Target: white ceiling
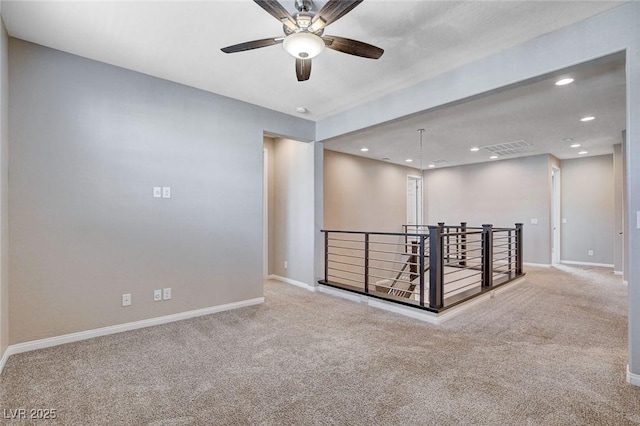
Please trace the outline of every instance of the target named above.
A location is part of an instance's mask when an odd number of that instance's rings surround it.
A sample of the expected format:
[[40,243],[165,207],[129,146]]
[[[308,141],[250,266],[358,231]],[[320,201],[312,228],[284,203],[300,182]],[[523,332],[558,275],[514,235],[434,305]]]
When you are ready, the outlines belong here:
[[[501,155],[499,159],[549,153],[561,159],[608,154],[613,152],[612,146],[622,142],[621,132],[625,129],[626,112],[625,97],[625,68],[624,55],[617,54],[581,65],[538,79],[458,104],[419,114],[324,142],[324,148],[379,160],[385,158],[394,163],[420,168],[420,136],[417,130],[423,128],[422,164],[425,170],[432,161],[438,167],[442,167],[489,161],[490,152],[484,149],[477,152],[470,152],[471,147],[482,147],[522,140],[532,145],[524,151],[511,155]],[[564,77],[574,78],[574,82],[565,86],[556,86],[555,82]],[[595,120],[587,122],[579,121],[584,116],[594,116]],[[580,148],[570,148],[573,143],[581,144]],[[363,146],[370,149],[365,153],[359,151]],[[414,159],[411,164],[405,162],[406,158]],[[589,152],[581,155],[580,150]]]
[[[317,120],[512,46],[618,6],[623,2],[603,1],[425,1],[367,0],[326,29],[326,33],[368,42],[386,50],[378,61],[351,56],[328,49],[314,61],[310,81],[297,82],[294,70],[294,60],[279,46],[226,55],[219,49],[236,43],[282,35],[282,25],[250,0],[230,1],[74,1],[3,1],[2,14],[10,36],[227,96],[293,115],[297,106],[305,106],[309,111],[305,118]],[[293,12],[294,0],[281,0],[282,4]],[[325,1],[317,1],[319,8]]]
[[[282,25],[251,0],[209,1],[6,1],[2,2],[2,17],[11,36],[88,58],[213,92],[296,116],[296,107],[305,106],[309,112],[303,118],[318,120],[534,38],[615,7],[625,2],[603,1],[439,1],[366,0],[327,29],[326,33],[360,40],[386,49],[379,61],[342,54],[328,49],[314,60],[310,81],[297,82],[293,59],[279,46],[226,55],[219,48],[238,43],[282,35]],[[326,148],[404,164],[407,157],[415,160],[412,166],[419,167],[420,158],[418,128],[425,128],[423,166],[434,160],[444,160],[438,167],[488,161],[488,152],[471,153],[468,148],[524,139],[534,146],[521,156],[548,152],[562,159],[579,156],[563,139],[572,138],[592,155],[610,153],[625,124],[624,58],[617,57],[567,70],[577,82],[560,88],[553,85],[555,76],[450,107],[432,111],[328,141]],[[596,120],[582,124],[577,119],[586,114],[596,115]],[[280,0],[293,13],[295,0]],[[370,148],[369,153],[360,153],[361,146]],[[317,10],[326,0],[315,1]]]

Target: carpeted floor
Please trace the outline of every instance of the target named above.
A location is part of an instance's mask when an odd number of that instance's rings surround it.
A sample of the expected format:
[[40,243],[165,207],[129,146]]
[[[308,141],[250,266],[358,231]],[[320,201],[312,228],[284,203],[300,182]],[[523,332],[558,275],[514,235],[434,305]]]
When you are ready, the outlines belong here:
[[[0,415],[16,409],[56,409],[57,418],[35,424],[94,425],[338,424],[343,425],[398,424],[425,425],[617,425],[640,424],[640,390],[625,383],[627,349],[626,286],[607,269],[579,267],[541,269],[528,268],[525,282],[471,308],[442,325],[435,326],[358,304],[271,281],[265,283],[266,303],[262,305],[12,356],[0,380]],[[31,424],[29,420],[2,420],[7,424]]]

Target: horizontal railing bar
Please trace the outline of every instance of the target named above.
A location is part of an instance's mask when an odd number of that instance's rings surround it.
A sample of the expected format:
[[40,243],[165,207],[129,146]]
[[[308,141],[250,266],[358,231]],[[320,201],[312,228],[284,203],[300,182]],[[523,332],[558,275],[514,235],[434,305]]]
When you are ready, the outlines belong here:
[[337,238],[333,237],[329,237],[328,239],[330,242],[333,241],[340,241],[353,243],[357,243],[359,244],[364,243],[364,239],[351,239],[353,240]]
[[331,230],[321,230],[321,232],[333,233],[352,234],[384,235],[403,236],[414,236],[418,237],[425,236],[425,234],[413,233],[402,233],[380,232],[357,231]]
[[364,259],[364,256],[357,256],[349,254],[339,253],[328,252],[327,254],[333,256],[337,256],[350,258],[359,259]]
[[515,263],[515,256],[511,255],[513,256],[507,256],[499,258],[495,258],[493,259],[494,263],[498,261],[505,260],[509,260],[511,257],[511,262],[506,262],[509,263]]
[[[469,257],[465,259],[463,260],[467,262],[468,262],[472,260],[481,259],[482,259],[482,256],[478,256],[474,257]],[[458,264],[458,262],[463,261],[462,259],[458,260],[457,258],[455,263],[450,263],[450,262],[443,265],[446,266],[451,265]],[[447,255],[443,256],[446,257],[446,256]]]
[[416,262],[401,261],[393,260],[389,260],[377,258],[369,257],[369,260],[372,261],[376,261],[388,263],[408,264],[413,265],[418,265],[418,263]]
[[[405,271],[403,270],[397,270],[386,268],[373,266],[369,265],[369,269],[373,269],[381,271],[385,271],[397,273],[403,272],[404,273]],[[411,273],[410,271],[406,271],[406,272],[407,273],[416,275],[419,272]]]
[[358,267],[362,268],[364,267],[363,263],[362,265],[358,265],[353,263],[348,263],[335,260],[331,260],[330,263],[331,264],[336,263],[341,264]]
[[335,248],[347,250],[364,251],[364,248],[354,247],[335,246],[331,245],[328,245],[325,247],[330,248]]
[[[395,279],[387,277],[378,276],[374,274],[369,274],[369,277],[373,277],[396,282],[401,282],[406,283],[411,285],[415,285],[414,284],[413,282],[399,279]],[[379,285],[377,284],[371,283],[370,285]]]
[[[482,249],[482,247],[477,247],[479,248],[472,248],[463,250],[455,251],[449,251],[449,252],[445,254],[452,255],[465,254],[471,252],[477,251],[481,251]],[[455,246],[455,244],[450,244],[449,246],[445,245],[442,245],[446,248],[447,247]]]
[[464,232],[446,233],[442,233],[442,236],[445,237],[449,236],[468,235],[472,235],[481,234],[484,232],[480,231],[474,231],[470,232]]
[[349,281],[357,283],[362,285],[362,282],[360,281],[354,280],[349,278],[333,275],[329,274],[326,276],[333,278],[337,278],[337,279]]
[[506,254],[507,256],[499,258],[502,259],[507,259],[510,257],[516,257],[516,254],[511,251],[507,250],[508,251],[503,251],[493,252],[494,259],[495,261],[495,255],[498,254]]
[[369,252],[380,253],[384,253],[398,255],[411,255],[411,253],[402,252],[398,252],[388,251],[383,250],[369,249]]
[[362,276],[364,271],[360,271],[356,272],[346,270],[335,267],[332,267],[330,264],[328,267],[329,270],[338,271],[351,274],[356,275]]
[[[458,279],[445,282],[444,284],[445,286],[457,282],[461,281],[465,279],[470,278],[476,275],[481,275],[481,273],[479,273],[477,274],[471,275],[467,277],[458,278]],[[481,280],[477,281],[473,282],[481,282]]]
[[446,292],[444,292],[444,295],[450,294],[454,292],[462,290],[472,286],[475,286],[481,284],[481,281],[476,281],[478,282],[471,283],[467,285],[450,290]]
[[370,239],[369,242],[370,245],[378,244],[383,245],[389,245],[400,246],[409,247],[418,246],[418,244],[413,244],[401,242],[390,242],[378,241],[374,241]]
[[[444,271],[443,276],[449,275],[462,272],[469,270],[477,270],[477,268],[467,267],[461,267],[459,268],[454,268],[454,270],[453,271],[445,272]],[[476,274],[471,274],[473,275],[468,275],[471,276]]]
[[332,256],[336,256],[347,257],[357,259],[364,259],[364,257],[362,256],[356,256],[345,254],[340,254],[328,252],[327,254]]

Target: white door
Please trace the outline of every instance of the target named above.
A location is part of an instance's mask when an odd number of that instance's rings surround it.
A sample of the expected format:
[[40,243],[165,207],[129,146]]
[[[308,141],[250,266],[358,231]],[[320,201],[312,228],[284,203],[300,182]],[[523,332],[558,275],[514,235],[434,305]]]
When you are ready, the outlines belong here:
[[[406,225],[422,225],[422,179],[418,176],[407,176],[406,215]],[[416,228],[409,227],[407,232],[416,232]]]
[[561,260],[561,202],[560,169],[554,167],[552,170],[552,246],[552,264],[559,264]]

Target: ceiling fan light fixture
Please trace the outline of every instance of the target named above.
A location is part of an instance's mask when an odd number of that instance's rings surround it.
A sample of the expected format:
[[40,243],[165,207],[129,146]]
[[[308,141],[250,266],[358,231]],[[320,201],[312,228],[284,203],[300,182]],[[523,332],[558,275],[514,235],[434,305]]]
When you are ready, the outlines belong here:
[[325,48],[325,42],[318,36],[308,32],[299,32],[287,36],[283,42],[283,48],[291,55],[299,59],[310,59],[320,54]]

